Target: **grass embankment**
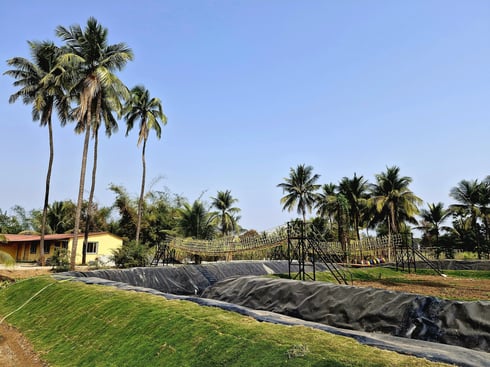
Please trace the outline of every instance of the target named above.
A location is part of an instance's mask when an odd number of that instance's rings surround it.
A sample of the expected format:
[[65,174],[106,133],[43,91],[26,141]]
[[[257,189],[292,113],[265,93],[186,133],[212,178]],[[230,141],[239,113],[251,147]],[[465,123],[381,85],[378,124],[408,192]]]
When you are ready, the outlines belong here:
[[0,291],[0,318],[17,309],[42,288],[48,287],[5,321],[15,326],[26,335],[45,360],[52,366],[251,366],[428,366],[443,365],[362,345],[350,339],[303,327],[290,327],[258,322],[251,318],[209,307],[203,307],[187,301],[169,301],[154,295],[119,290],[109,287],[89,285],[75,282],[55,282],[51,277],[39,277],[17,282]]

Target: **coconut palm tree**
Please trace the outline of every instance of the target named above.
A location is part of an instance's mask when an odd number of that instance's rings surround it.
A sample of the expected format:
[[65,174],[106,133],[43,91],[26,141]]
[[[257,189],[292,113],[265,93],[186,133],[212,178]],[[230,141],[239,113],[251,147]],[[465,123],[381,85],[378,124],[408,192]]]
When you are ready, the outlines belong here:
[[72,201],[69,200],[65,201],[55,201],[49,205],[47,217],[47,225],[53,233],[65,233],[73,230],[74,222],[74,218],[76,206]]
[[481,218],[484,226],[485,234],[486,247],[486,251],[490,253],[490,176],[487,176],[481,183],[481,193],[480,202]]
[[110,99],[113,94],[124,93],[123,85],[115,75],[114,71],[122,69],[133,57],[132,51],[123,43],[109,45],[107,41],[108,30],[98,23],[96,19],[90,17],[84,30],[78,24],[68,27],[58,26],[55,33],[66,43],[66,51],[60,59],[59,66],[64,69],[73,82],[72,91],[76,97],[77,107],[73,116],[77,120],[76,132],[85,134],[83,148],[79,188],[75,218],[74,238],[72,246],[70,266],[73,270],[75,266],[77,245],[83,199],[87,159],[90,134],[96,132],[101,121],[101,117],[104,113],[103,106],[104,100]]
[[51,42],[28,42],[31,51],[32,61],[21,57],[17,57],[7,60],[8,65],[14,68],[3,73],[16,79],[14,86],[21,88],[9,97],[9,102],[14,103],[20,96],[24,103],[32,105],[32,117],[34,121],[40,121],[40,127],[48,126],[49,152],[48,168],[46,176],[44,202],[41,223],[40,256],[41,265],[45,265],[44,248],[44,238],[46,231],[46,220],[49,202],[49,197],[51,174],[54,157],[54,147],[52,123],[53,110],[57,110],[59,119],[62,125],[66,124],[69,108],[69,100],[62,84],[58,83],[57,78],[60,72],[56,67],[58,59],[63,51]]
[[333,222],[332,218],[335,216],[337,208],[336,204],[336,200],[332,200],[336,195],[337,186],[332,183],[321,185],[321,192],[317,196],[317,200],[315,204],[315,208],[317,208],[317,215],[323,218],[327,218],[331,230],[333,226]]
[[359,230],[362,214],[366,210],[368,198],[368,181],[361,176],[357,177],[355,172],[353,178],[343,177],[339,184],[339,193],[343,194],[348,203],[349,209],[350,219],[357,236],[357,240],[360,240],[360,234]]
[[87,208],[82,255],[82,264],[86,264],[86,249],[88,241],[89,229],[93,219],[93,210],[96,206],[93,201],[95,190],[98,155],[99,131],[102,121],[105,125],[105,134],[109,137],[118,130],[118,124],[112,112],[117,112],[119,116],[122,111],[122,106],[120,98],[128,98],[127,89],[119,79],[115,78],[114,83],[108,85],[106,90],[103,91],[99,97],[101,107],[96,109],[94,112],[97,116],[93,121],[92,136],[94,141],[93,150],[93,162],[91,180],[91,184]]
[[234,203],[238,202],[238,199],[232,197],[230,189],[225,191],[218,191],[216,197],[211,198],[212,200],[211,205],[219,211],[216,215],[216,218],[220,224],[220,230],[223,236],[227,235],[233,231],[237,231],[239,227],[237,223],[240,217],[236,215],[241,211],[238,207],[233,207]]
[[161,136],[161,124],[164,125],[167,123],[167,119],[163,112],[161,101],[156,97],[151,98],[149,91],[143,86],[139,85],[131,89],[130,98],[125,107],[125,117],[127,124],[126,136],[133,127],[135,122],[139,119],[140,125],[137,146],[143,143],[142,150],[142,177],[140,195],[138,203],[138,207],[136,233],[136,242],[139,243],[145,187],[146,171],[146,163],[145,156],[146,146],[150,131],[154,130],[158,140]]
[[313,174],[313,167],[302,164],[295,168],[291,168],[289,177],[284,178],[284,182],[277,185],[277,187],[280,187],[286,195],[282,197],[280,201],[283,206],[283,210],[293,211],[295,206],[296,206],[297,213],[302,216],[303,224],[306,220],[306,213],[312,209],[316,203],[318,195],[316,191],[322,186],[316,183],[320,177],[318,174]]
[[[349,218],[350,208],[348,200],[344,194],[338,190],[339,187],[331,183],[322,186],[322,190],[320,194],[317,195],[317,199],[315,205],[318,215],[323,218],[327,215],[330,221],[334,218],[337,226],[337,233],[338,239],[341,243],[345,251],[348,240],[349,228]],[[333,227],[331,223],[331,229]]]
[[214,234],[214,227],[212,220],[215,215],[207,210],[204,205],[200,200],[195,200],[193,204],[184,203],[183,207],[179,209],[179,228],[182,235],[186,237],[192,237],[195,239],[211,239]]
[[483,239],[480,229],[479,218],[482,218],[484,224],[488,227],[487,219],[490,193],[490,181],[487,177],[484,181],[480,182],[477,179],[473,180],[463,180],[458,183],[456,187],[452,188],[450,192],[450,196],[457,201],[457,204],[452,204],[449,208],[455,215],[460,216],[463,220],[467,219],[469,221],[470,229],[474,243],[474,248],[477,252],[480,259],[483,247],[482,244]]
[[436,203],[428,204],[428,209],[422,209],[420,212],[420,216],[422,219],[422,226],[416,228],[423,230],[428,238],[433,237],[435,238],[435,246],[439,246],[439,238],[441,230],[450,230],[450,228],[442,225],[443,222],[451,215],[451,211],[444,208],[444,204],[442,202]]
[[411,177],[403,176],[400,177],[400,170],[398,166],[387,167],[387,171],[376,175],[376,183],[371,186],[372,193],[371,202],[375,207],[380,216],[380,220],[385,221],[387,225],[389,237],[393,233],[398,233],[402,223],[406,222],[417,224],[415,217],[419,212],[418,206],[424,202],[410,190],[408,186],[412,181]]

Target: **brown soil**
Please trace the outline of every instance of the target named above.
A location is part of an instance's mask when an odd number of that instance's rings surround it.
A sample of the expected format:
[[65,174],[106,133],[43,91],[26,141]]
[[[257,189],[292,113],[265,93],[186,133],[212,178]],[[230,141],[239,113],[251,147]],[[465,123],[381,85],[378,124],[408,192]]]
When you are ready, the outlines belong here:
[[26,338],[17,330],[4,322],[5,323],[0,324],[0,366],[21,367],[44,367],[49,365],[41,361],[39,354],[34,351],[32,346]]
[[[453,298],[469,300],[485,300],[490,301],[490,280],[458,278],[445,278],[440,276],[430,275],[417,275],[413,274],[408,276],[408,282],[393,282],[381,279],[377,281],[357,281],[352,285],[367,287],[379,288],[412,293],[435,296],[441,298]],[[5,322],[0,325],[0,366],[23,367],[44,367],[48,366],[33,349],[28,340],[18,331]],[[50,274],[52,269],[48,267],[41,268],[37,267],[17,268],[0,268],[0,280],[8,280],[23,279],[35,276]]]
[[[29,341],[17,330],[13,327],[9,325],[4,321],[0,326],[0,366],[21,367],[44,367],[48,365],[40,359],[39,354],[35,352]],[[0,281],[13,281],[17,279],[23,279],[35,276],[43,275],[51,273],[51,268],[47,267],[42,268],[34,267],[21,267],[17,266],[13,268],[9,267],[4,267],[0,268]]]
[[376,281],[355,281],[353,285],[357,286],[379,288],[403,292],[432,296],[445,299],[454,299],[472,301],[481,300],[490,301],[490,280],[486,279],[450,278],[445,278],[438,275],[424,275],[408,274],[405,281],[393,281],[380,279]]

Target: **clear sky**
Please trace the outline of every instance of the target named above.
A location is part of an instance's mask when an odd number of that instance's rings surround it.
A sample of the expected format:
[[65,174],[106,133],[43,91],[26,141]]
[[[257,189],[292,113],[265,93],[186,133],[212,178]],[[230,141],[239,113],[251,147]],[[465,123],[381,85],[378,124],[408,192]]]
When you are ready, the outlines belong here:
[[[343,176],[362,175],[372,183],[376,174],[393,165],[399,166],[402,175],[414,178],[410,189],[426,202],[452,203],[449,192],[461,179],[482,179],[490,174],[490,0],[413,0],[405,1],[363,0],[296,0],[94,1],[0,1],[0,60],[2,73],[8,69],[6,60],[15,56],[29,57],[27,40],[52,40],[59,43],[54,31],[57,26],[84,25],[91,15],[109,30],[109,43],[126,42],[133,50],[136,58],[118,75],[128,87],[143,83],[162,102],[169,121],[159,142],[152,134],[147,146],[147,183],[160,178],[152,189],[160,190],[164,187],[193,201],[201,195],[207,202],[219,190],[230,190],[242,211],[240,224],[247,229],[267,230],[297,216],[283,211],[279,201],[283,193],[277,186],[297,164],[310,164],[321,177],[319,183],[338,183]],[[15,91],[12,78],[0,75],[0,131],[1,151],[0,208],[5,211],[18,204],[29,210],[42,207],[48,154],[48,130],[31,121],[31,108],[20,103],[8,104],[8,97]],[[120,131],[109,139],[101,136],[96,198],[101,205],[112,205],[114,196],[107,186],[112,183],[123,185],[134,198],[138,195],[141,176],[141,150],[136,146],[137,129],[125,138],[124,121],[120,121]],[[83,138],[74,134],[72,124],[62,128],[55,122],[55,158],[50,201],[77,198]]]

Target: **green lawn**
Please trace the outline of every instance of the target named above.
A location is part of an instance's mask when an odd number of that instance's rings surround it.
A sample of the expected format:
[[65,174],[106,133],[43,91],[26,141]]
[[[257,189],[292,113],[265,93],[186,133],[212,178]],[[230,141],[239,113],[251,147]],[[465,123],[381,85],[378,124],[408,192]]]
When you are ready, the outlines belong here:
[[[365,267],[361,268],[350,268],[347,274],[349,278],[348,280],[361,281],[374,281],[382,279],[393,281],[398,281],[402,282],[407,281],[407,272],[397,271],[393,268],[387,267]],[[469,278],[478,279],[485,279],[490,280],[490,271],[476,270],[444,270],[443,273],[449,277]],[[335,279],[331,273],[327,271],[328,272],[316,272],[316,279],[320,281],[332,282],[336,283]],[[432,269],[417,269],[415,274],[424,275],[437,275]]]
[[[0,291],[0,318],[21,307],[4,321],[15,326],[28,337],[36,349],[51,366],[180,366],[406,366],[428,366],[443,365],[416,358],[364,346],[351,339],[304,327],[291,327],[259,322],[251,318],[209,307],[203,307],[187,301],[169,301],[155,295],[124,291],[109,287],[91,285],[75,282],[57,282],[49,277],[39,277],[17,282]],[[22,307],[27,300],[44,287],[43,291]]]

